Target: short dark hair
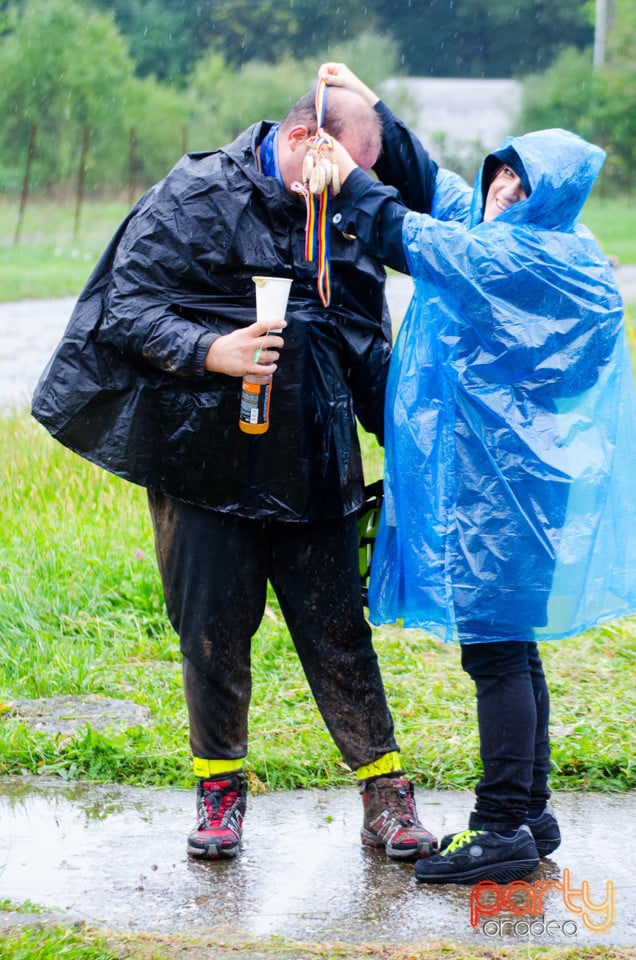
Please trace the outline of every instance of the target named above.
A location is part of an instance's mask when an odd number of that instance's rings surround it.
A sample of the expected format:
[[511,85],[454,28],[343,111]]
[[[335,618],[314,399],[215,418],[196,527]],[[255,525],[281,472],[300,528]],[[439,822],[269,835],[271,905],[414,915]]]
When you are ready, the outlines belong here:
[[[324,114],[322,129],[337,140],[341,140],[346,132],[355,134],[360,140],[375,136],[381,145],[382,129],[380,117],[376,110],[361,97],[335,87],[330,87],[324,101]],[[281,122],[281,129],[286,130],[297,124],[305,125],[314,135],[318,125],[314,93],[308,93],[293,105]]]
[[315,97],[314,93],[307,93],[292,106],[281,122],[281,129],[288,129],[298,124],[306,125],[313,134],[316,130],[317,126],[317,119]]

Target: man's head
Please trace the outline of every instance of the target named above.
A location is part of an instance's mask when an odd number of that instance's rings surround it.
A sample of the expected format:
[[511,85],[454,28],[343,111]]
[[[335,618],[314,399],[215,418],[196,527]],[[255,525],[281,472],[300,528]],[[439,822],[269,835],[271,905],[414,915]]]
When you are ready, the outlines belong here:
[[[322,129],[343,144],[359,166],[366,170],[372,169],[381,151],[382,136],[381,123],[377,112],[358,94],[336,87],[329,87],[325,100],[325,110]],[[317,120],[314,94],[308,94],[293,106],[281,123],[278,136],[278,154],[279,166],[286,189],[291,193],[291,183],[302,180],[302,164],[307,151],[309,138],[315,135],[317,128]]]
[[514,203],[527,199],[532,191],[524,166],[515,150],[511,147],[507,147],[488,156],[484,162],[482,174],[483,220],[487,222],[492,220]]

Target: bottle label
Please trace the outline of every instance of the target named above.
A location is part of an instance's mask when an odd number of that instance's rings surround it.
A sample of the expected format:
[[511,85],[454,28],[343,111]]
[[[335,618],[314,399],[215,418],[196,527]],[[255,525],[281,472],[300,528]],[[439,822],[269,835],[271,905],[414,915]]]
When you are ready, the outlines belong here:
[[240,413],[240,420],[245,423],[254,425],[267,423],[269,419],[269,403],[271,383],[259,384],[255,384],[243,381],[242,387]]

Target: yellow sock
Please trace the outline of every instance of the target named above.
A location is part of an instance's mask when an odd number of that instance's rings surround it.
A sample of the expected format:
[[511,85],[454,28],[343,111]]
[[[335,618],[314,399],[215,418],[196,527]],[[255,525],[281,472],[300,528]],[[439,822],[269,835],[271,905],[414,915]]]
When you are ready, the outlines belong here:
[[362,780],[379,776],[385,776],[389,774],[403,771],[399,753],[395,751],[384,755],[377,760],[364,766],[357,768],[356,773],[357,780]]
[[225,773],[234,773],[241,770],[243,765],[243,759],[230,760],[226,759],[217,759],[213,760],[195,757],[193,757],[193,768],[196,776],[203,779],[218,776]]

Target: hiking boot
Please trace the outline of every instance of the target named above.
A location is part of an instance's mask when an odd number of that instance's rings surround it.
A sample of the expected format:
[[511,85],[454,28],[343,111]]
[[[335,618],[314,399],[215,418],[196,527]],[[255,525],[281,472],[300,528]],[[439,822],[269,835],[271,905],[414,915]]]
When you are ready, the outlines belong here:
[[[535,818],[527,817],[525,822],[529,827],[536,845],[540,858],[548,857],[560,845],[561,837],[559,826],[554,812],[550,806],[546,806],[542,814]],[[454,834],[445,834],[440,841],[440,852],[446,849],[454,838]]]
[[404,778],[379,777],[363,783],[360,789],[363,801],[364,813],[363,825],[361,831],[361,840],[363,845],[376,848],[384,848],[388,857],[404,860],[430,856],[437,848],[437,840],[419,821],[416,810],[413,785]]
[[233,857],[239,852],[242,829],[242,823],[246,807],[247,784],[242,773],[219,779],[200,780],[197,786],[197,809],[199,818],[197,824],[188,837],[187,852],[191,856],[210,860]]
[[524,824],[516,830],[510,831],[510,836],[483,830],[467,830],[453,836],[450,843],[439,853],[426,860],[419,860],[415,866],[416,879],[420,882],[470,884],[485,880],[503,884],[521,879],[536,869],[539,863],[539,854],[529,827]]
[[561,836],[559,826],[556,817],[552,809],[548,804],[540,816],[532,818],[527,817],[525,823],[529,826],[536,844],[539,855],[542,858],[549,856],[552,852],[558,848],[561,842]]

